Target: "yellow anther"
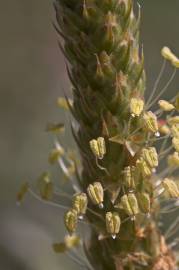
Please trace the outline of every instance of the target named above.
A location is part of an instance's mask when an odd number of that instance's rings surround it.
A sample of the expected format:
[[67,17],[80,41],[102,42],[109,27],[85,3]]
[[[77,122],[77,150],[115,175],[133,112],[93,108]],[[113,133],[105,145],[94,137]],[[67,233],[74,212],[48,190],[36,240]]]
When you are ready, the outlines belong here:
[[123,175],[124,185],[128,188],[132,190],[135,188],[135,184],[134,173],[135,167],[133,167],[127,166],[129,167],[125,167],[124,170]]
[[140,116],[141,112],[142,113],[144,106],[144,101],[142,99],[138,98],[132,98],[130,101],[130,110],[132,117],[139,116]]
[[168,162],[169,166],[174,167],[179,166],[179,153],[178,152],[174,152],[173,154],[168,156]]
[[70,209],[72,210],[67,211],[64,218],[65,225],[69,233],[72,233],[76,231],[77,225],[78,216],[77,215],[77,211],[74,209]]
[[143,158],[141,158],[137,160],[136,164],[140,172],[142,173],[143,177],[147,177],[151,176],[152,172],[152,169],[151,168]]
[[74,234],[75,235],[66,235],[64,241],[65,244],[67,249],[71,249],[80,245],[80,240],[79,236],[78,236]]
[[57,162],[62,155],[64,155],[64,149],[62,148],[58,148],[60,149],[53,149],[49,155],[49,159],[48,159],[50,164],[53,164]]
[[[127,215],[132,216],[133,216],[133,211],[129,202],[128,196],[127,195],[123,195],[121,198],[121,203],[119,204],[119,208],[122,207],[126,213]],[[117,205],[116,207],[118,207]]]
[[135,195],[136,194],[130,193],[129,192],[128,197],[129,203],[130,205],[134,216],[138,214],[139,212],[139,208],[137,199]]
[[[66,99],[61,97],[59,99],[58,97],[57,104],[57,105],[63,109],[68,110],[69,110],[69,106]],[[68,99],[69,104],[72,106],[73,106],[73,103],[72,99]]]
[[85,215],[87,209],[87,205],[88,201],[87,196],[85,193],[78,193],[80,194],[75,194],[73,200],[73,209],[75,209],[76,210],[79,217],[81,220],[83,217],[83,215]]
[[167,120],[168,122],[171,126],[177,124],[179,124],[179,116],[173,116],[175,117],[171,117]]
[[175,137],[172,139],[173,148],[174,147],[177,152],[179,152],[179,138]]
[[176,97],[175,102],[175,107],[178,112],[179,110],[179,93]]
[[97,205],[101,208],[103,208],[104,191],[102,186],[100,182],[96,182],[94,183],[89,185],[87,189],[88,194],[93,204]]
[[167,60],[171,62],[171,63],[174,67],[179,68],[179,60],[172,52],[168,47],[163,47],[163,49],[161,51],[162,56]]
[[136,216],[139,212],[139,208],[137,199],[135,195],[136,194],[130,193],[128,195],[124,195],[121,197],[121,201],[119,205],[115,207],[123,208],[126,213],[127,214],[132,217],[135,218],[135,214]]
[[142,212],[147,214],[150,213],[151,202],[150,201],[150,197],[148,193],[142,192],[143,193],[138,193],[137,196],[138,201],[139,205],[140,208]]
[[153,112],[149,111],[145,113],[144,114],[143,118],[144,122],[144,126],[146,130],[150,132],[155,133],[156,136],[159,136],[160,135],[158,131],[159,129],[156,115]]
[[22,184],[18,193],[17,194],[17,203],[21,203],[23,200],[25,196],[29,189],[29,184],[26,182]]
[[179,124],[175,124],[174,125],[173,124],[171,128],[172,136],[178,138],[179,138]]
[[144,148],[142,151],[142,156],[144,159],[148,164],[151,168],[154,168],[158,166],[158,155],[155,148],[153,147],[149,147],[151,148]]
[[111,235],[113,239],[115,239],[117,234],[118,234],[120,230],[121,220],[119,214],[116,212],[107,212],[106,215],[106,228],[107,232]]
[[46,172],[42,174],[39,179],[39,185],[40,195],[42,199],[46,200],[50,200],[52,198],[53,194],[53,184],[51,180],[50,175],[48,172]]
[[169,125],[162,125],[160,126],[159,127],[159,132],[165,135],[169,135],[171,132],[169,127],[167,126]]
[[98,137],[97,140],[94,139],[89,142],[90,146],[91,149],[94,155],[99,159],[103,159],[104,155],[106,154],[106,150],[105,141],[103,137]]
[[173,180],[166,178],[162,181],[162,184],[165,190],[171,198],[178,198],[179,196],[179,190],[177,185]]
[[160,107],[163,111],[167,111],[167,112],[171,111],[175,108],[173,104],[169,103],[169,102],[164,100],[160,100],[158,103]]

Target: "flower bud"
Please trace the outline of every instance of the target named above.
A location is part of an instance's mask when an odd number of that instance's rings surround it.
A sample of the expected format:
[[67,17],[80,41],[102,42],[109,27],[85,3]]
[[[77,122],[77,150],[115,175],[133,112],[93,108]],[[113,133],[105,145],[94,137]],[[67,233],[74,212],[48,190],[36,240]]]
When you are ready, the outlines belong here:
[[87,19],[89,18],[89,13],[87,8],[86,1],[84,0],[83,3],[83,17]]
[[172,52],[168,47],[164,47],[161,52],[162,56],[167,60],[169,60],[174,67],[179,68],[179,60]]
[[162,110],[167,112],[171,111],[175,108],[173,104],[169,103],[169,102],[164,100],[160,100],[158,103],[160,107]]
[[111,234],[112,238],[114,239],[116,238],[116,234],[118,234],[120,230],[121,220],[117,212],[107,212],[106,215],[106,228],[108,233]]
[[141,158],[137,160],[136,164],[140,172],[142,173],[143,177],[147,177],[151,176],[152,172],[151,166],[150,168],[146,161],[142,158]]
[[112,44],[114,41],[114,36],[113,29],[115,29],[117,25],[116,20],[116,19],[115,15],[110,12],[112,11],[109,11],[106,16],[105,19],[105,25],[107,33],[106,32],[106,37],[107,41],[111,42]]
[[99,159],[103,159],[104,155],[106,154],[106,150],[105,141],[103,137],[98,137],[97,140],[94,139],[90,141],[90,147],[94,155]]
[[148,214],[150,211],[150,204],[151,206],[150,201],[150,197],[148,193],[142,192],[143,193],[138,193],[137,196],[138,201],[139,205],[140,208],[143,213]]
[[146,130],[150,132],[155,133],[156,136],[159,136],[158,127],[157,117],[156,116],[153,112],[149,111],[145,113],[143,117],[144,122],[144,126]]
[[176,184],[173,180],[166,178],[162,181],[163,188],[164,186],[165,191],[167,191],[168,195],[172,198],[178,198],[179,196],[179,190]]
[[174,125],[173,124],[171,128],[172,136],[178,138],[179,138],[179,124],[175,124]]
[[129,166],[124,168],[123,177],[124,185],[128,188],[133,190],[135,187],[135,183],[134,174],[133,172],[134,168],[133,168]]
[[94,184],[90,184],[87,189],[88,194],[90,198],[93,203],[93,204],[98,205],[99,205],[100,208],[103,208],[103,204],[104,194],[103,188],[100,182],[95,182]]
[[172,167],[174,167],[179,166],[179,153],[178,152],[174,152],[173,154],[168,156],[168,165]]
[[175,148],[178,153],[179,151],[179,138],[174,137],[172,140],[173,147]]
[[87,199],[87,195],[84,193],[78,193],[80,194],[75,194],[73,200],[73,209],[75,209],[76,210],[78,215],[79,215],[79,219],[80,218],[84,217],[82,216],[85,215],[87,207],[88,200]]
[[76,231],[77,225],[78,216],[77,215],[77,211],[74,209],[72,209],[66,212],[64,220],[65,224],[66,227],[69,233],[72,233]]
[[132,98],[130,101],[130,110],[132,117],[139,116],[140,116],[141,112],[142,113],[144,106],[144,101],[142,99],[138,98]]
[[97,54],[95,54],[96,58],[96,76],[100,78],[103,78],[104,76],[103,69],[102,71],[102,66],[100,62],[99,58]]
[[102,69],[105,74],[109,74],[109,75],[113,73],[113,68],[111,64],[111,59],[110,55],[108,55],[106,51],[102,51],[99,56],[100,61],[102,68]]
[[148,148],[144,148],[142,151],[142,156],[143,158],[148,164],[151,168],[154,168],[158,166],[158,155],[155,148],[153,147],[149,147],[151,148],[146,149]]
[[171,126],[177,124],[179,124],[179,116],[173,116],[175,117],[170,117],[168,120],[168,122]]

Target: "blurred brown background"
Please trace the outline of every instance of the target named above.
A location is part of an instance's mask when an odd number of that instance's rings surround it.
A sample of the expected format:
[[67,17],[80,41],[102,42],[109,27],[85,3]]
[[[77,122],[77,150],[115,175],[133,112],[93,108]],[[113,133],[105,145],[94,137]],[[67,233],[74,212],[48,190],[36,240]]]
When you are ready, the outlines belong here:
[[[62,89],[68,90],[69,86],[65,70],[64,60],[57,46],[57,36],[51,24],[54,16],[52,1],[44,0],[1,0],[0,9],[0,136],[0,181],[1,185],[0,194],[0,269],[7,270],[41,270],[80,269],[66,257],[54,254],[51,248],[53,242],[62,239],[64,232],[62,217],[63,213],[57,209],[40,203],[29,196],[21,207],[16,207],[15,198],[20,183],[26,179],[33,180],[44,170],[48,167],[47,156],[52,144],[52,138],[44,132],[47,121],[63,121],[64,116],[56,106],[56,98],[63,94]],[[145,61],[147,76],[147,96],[149,96],[151,88],[155,81],[162,62],[160,52],[161,46],[168,45],[179,55],[179,0],[146,0],[139,1],[142,7],[142,27],[141,40],[144,45]],[[171,96],[179,91],[179,72],[166,96]],[[171,71],[169,67],[163,77],[163,83]],[[56,173],[58,183],[61,174]]]

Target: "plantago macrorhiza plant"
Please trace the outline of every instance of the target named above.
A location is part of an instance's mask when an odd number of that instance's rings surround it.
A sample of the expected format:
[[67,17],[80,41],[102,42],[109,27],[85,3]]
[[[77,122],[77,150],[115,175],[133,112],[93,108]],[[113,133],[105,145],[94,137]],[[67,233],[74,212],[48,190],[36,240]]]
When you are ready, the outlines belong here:
[[[161,100],[162,96],[167,89],[179,67],[179,60],[168,47],[164,47],[161,52],[164,62],[159,76],[148,100],[144,96],[146,83],[145,78],[143,51],[139,43],[140,6],[138,16],[134,14],[134,0],[56,0],[54,4],[56,13],[57,24],[55,28],[64,41],[59,45],[67,60],[67,71],[72,85],[73,99],[59,98],[58,105],[64,109],[69,109],[75,119],[72,125],[72,132],[80,153],[80,165],[74,156],[67,153],[56,139],[55,146],[49,157],[49,162],[53,164],[58,162],[66,178],[71,181],[75,189],[75,193],[71,200],[71,207],[65,212],[64,221],[68,233],[63,242],[54,244],[54,251],[59,252],[68,252],[82,242],[88,262],[81,264],[84,269],[107,270],[177,270],[177,260],[175,254],[175,248],[179,242],[169,242],[170,238],[175,235],[179,222],[178,217],[165,233],[160,227],[161,217],[165,213],[177,210],[179,195],[176,173],[179,166],[179,95],[169,101]],[[54,189],[49,174],[45,173],[39,179],[40,195],[43,200],[51,200]],[[166,86],[156,95],[158,84],[167,62],[173,66],[174,71]],[[88,224],[90,231],[89,237],[80,237],[80,223]],[[18,193],[18,200],[22,199],[27,190],[33,192],[26,183]],[[59,132],[64,128],[62,124],[48,126],[48,131]],[[166,170],[160,170],[160,162],[166,162]],[[152,105],[158,103],[158,111],[152,111]],[[170,141],[172,146],[167,146]]]

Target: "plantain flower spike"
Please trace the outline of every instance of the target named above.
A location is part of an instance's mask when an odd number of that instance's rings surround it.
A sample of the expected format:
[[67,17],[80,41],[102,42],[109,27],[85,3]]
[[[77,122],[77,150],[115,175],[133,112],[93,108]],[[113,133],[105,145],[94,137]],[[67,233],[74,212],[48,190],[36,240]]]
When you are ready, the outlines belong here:
[[[158,158],[156,150],[152,148],[158,141],[154,136],[159,136],[160,121],[154,113],[146,110],[145,101],[146,77],[143,50],[139,42],[140,33],[139,31],[141,14],[135,15],[137,1],[128,0],[55,0],[57,30],[63,39],[61,47],[68,64],[68,74],[72,87],[72,104],[63,100],[57,100],[60,106],[70,110],[74,117],[77,124],[73,134],[78,147],[81,161],[75,168],[75,174],[80,192],[88,194],[88,206],[87,211],[78,196],[74,197],[73,210],[69,210],[65,223],[67,228],[70,233],[75,231],[78,218],[85,212],[85,222],[89,222],[89,233],[85,241],[85,253],[90,260],[90,269],[120,270],[137,269],[141,270],[148,269],[154,270],[155,262],[159,262],[159,266],[155,270],[172,270],[176,268],[169,265],[171,260],[175,264],[174,253],[166,246],[161,246],[161,239],[163,235],[158,226],[156,215],[159,208],[159,199],[155,197],[155,181],[157,177],[152,173],[158,164]],[[179,116],[170,115],[166,118],[167,134],[170,134],[171,127],[179,123]],[[172,56],[170,50],[164,49],[163,56],[168,59],[177,67],[178,59]],[[143,237],[136,238],[136,228],[143,228]],[[149,220],[142,216],[152,212]],[[160,102],[161,106],[168,111],[166,104]],[[174,99],[175,112],[179,108]],[[162,151],[162,158],[167,145],[165,144]],[[160,265],[161,257],[165,264]],[[179,137],[172,134],[172,139]],[[142,156],[142,149],[146,149]],[[147,104],[153,103],[148,100]],[[160,251],[165,249],[164,254]],[[112,241],[111,236],[116,239]],[[136,219],[135,224],[132,220]]]
[[73,209],[75,209],[76,210],[79,217],[79,219],[83,219],[84,214],[85,215],[87,208],[88,201],[87,196],[85,193],[78,193],[80,194],[75,194],[73,200],[73,206],[72,204]]
[[107,212],[106,215],[106,228],[107,232],[111,235],[113,239],[115,239],[117,234],[118,234],[120,230],[121,220],[119,214],[116,212]]
[[177,152],[179,152],[179,138],[174,137],[172,140],[173,147],[174,147]]
[[103,137],[99,137],[98,139],[97,137],[97,140],[94,139],[90,141],[90,147],[94,155],[99,159],[103,159],[103,158],[106,153],[106,148],[105,141]]
[[179,68],[179,60],[172,52],[168,47],[163,47],[161,51],[162,56],[167,60],[171,62],[171,63],[175,68]]
[[179,198],[179,190],[177,184],[172,180],[168,178],[165,178],[162,182],[163,187],[170,197],[171,198]]
[[67,211],[65,215],[64,220],[66,228],[70,234],[74,233],[76,231],[78,218],[78,214],[76,210],[75,209],[71,209]]
[[131,98],[130,103],[130,110],[132,117],[136,117],[140,116],[144,108],[144,101],[140,98]]
[[160,107],[163,111],[169,112],[173,110],[174,108],[175,110],[175,106],[172,104],[165,100],[160,100],[158,103]]
[[102,210],[103,206],[104,194],[103,188],[100,182],[96,182],[94,183],[89,185],[87,189],[88,194],[91,200],[94,205],[98,205],[100,209],[101,208]]
[[151,168],[154,168],[158,166],[158,155],[156,150],[155,147],[150,147],[147,149],[148,148],[144,148],[142,151],[142,156],[143,158]]
[[156,115],[153,112],[149,111],[145,113],[144,114],[143,118],[144,122],[144,126],[147,131],[154,133],[157,137],[160,136],[159,131],[159,129]]
[[171,167],[179,167],[179,153],[178,152],[174,152],[173,154],[168,156],[168,165]]

